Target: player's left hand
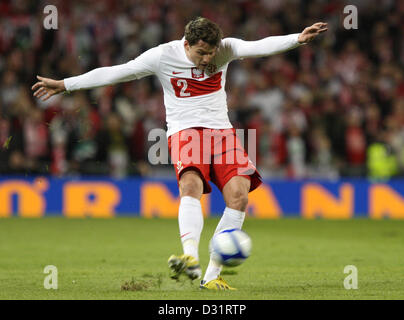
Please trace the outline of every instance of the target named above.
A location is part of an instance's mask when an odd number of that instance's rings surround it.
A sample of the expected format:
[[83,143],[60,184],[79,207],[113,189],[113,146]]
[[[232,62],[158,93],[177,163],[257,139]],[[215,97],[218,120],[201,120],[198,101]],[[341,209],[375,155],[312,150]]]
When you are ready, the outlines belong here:
[[318,35],[328,30],[327,23],[319,22],[318,22],[309,27],[305,28],[301,34],[299,35],[298,40],[299,43],[307,43],[311,41]]

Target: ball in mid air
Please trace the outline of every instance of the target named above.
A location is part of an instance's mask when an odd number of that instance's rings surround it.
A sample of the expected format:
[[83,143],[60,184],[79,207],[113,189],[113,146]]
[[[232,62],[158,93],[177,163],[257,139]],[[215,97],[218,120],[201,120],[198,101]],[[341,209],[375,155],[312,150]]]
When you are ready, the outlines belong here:
[[210,249],[213,259],[219,263],[226,266],[232,267],[237,266],[244,262],[250,255],[252,247],[252,243],[251,239],[246,232],[239,229],[227,229],[229,230],[224,230],[214,235],[210,243]]

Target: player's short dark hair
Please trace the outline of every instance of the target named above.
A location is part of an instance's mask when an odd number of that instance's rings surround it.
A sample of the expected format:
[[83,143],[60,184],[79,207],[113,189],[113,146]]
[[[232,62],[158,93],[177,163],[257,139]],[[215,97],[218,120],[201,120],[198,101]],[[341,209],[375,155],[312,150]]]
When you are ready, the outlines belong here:
[[188,23],[185,28],[185,38],[188,42],[190,46],[197,44],[201,40],[209,44],[209,45],[219,47],[222,37],[222,32],[218,25],[210,20],[206,18],[201,17],[197,17]]

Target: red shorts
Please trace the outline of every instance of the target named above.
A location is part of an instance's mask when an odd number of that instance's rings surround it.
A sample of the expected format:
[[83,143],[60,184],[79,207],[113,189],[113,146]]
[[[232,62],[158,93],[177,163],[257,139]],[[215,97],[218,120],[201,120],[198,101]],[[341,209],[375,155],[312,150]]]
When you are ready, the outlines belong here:
[[262,179],[260,175],[241,144],[237,136],[234,128],[226,129],[190,128],[178,132],[172,135],[168,139],[168,144],[172,162],[175,168],[178,183],[182,174],[191,169],[196,170],[201,176],[204,186],[203,193],[211,193],[211,187],[208,182],[211,181],[222,191],[226,183],[234,176],[245,176],[249,178],[251,182],[250,191],[254,190],[262,183]]

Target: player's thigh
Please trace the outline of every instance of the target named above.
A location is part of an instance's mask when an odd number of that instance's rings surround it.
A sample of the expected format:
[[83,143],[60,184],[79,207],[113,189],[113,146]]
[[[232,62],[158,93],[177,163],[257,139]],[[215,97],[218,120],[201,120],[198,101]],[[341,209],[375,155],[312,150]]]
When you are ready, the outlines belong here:
[[204,184],[199,172],[196,170],[190,169],[186,171],[180,176],[179,183],[179,187],[180,195],[181,197],[186,196],[190,196],[199,199],[201,198],[204,188]]
[[250,190],[251,184],[251,180],[246,176],[233,176],[224,186],[222,191],[225,202],[227,207],[237,210],[244,211],[248,203],[248,194]]

